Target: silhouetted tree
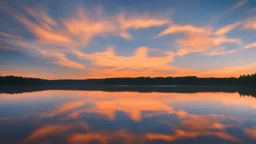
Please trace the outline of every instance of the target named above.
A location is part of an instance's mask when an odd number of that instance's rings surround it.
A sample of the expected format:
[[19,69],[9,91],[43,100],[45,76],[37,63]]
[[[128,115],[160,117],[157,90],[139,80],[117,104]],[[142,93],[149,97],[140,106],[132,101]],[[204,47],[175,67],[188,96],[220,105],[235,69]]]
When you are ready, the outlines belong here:
[[66,84],[79,85],[241,85],[256,86],[256,74],[251,74],[253,75],[243,75],[238,78],[233,77],[225,78],[216,78],[212,77],[206,78],[200,78],[195,76],[175,77],[152,77],[154,78],[147,77],[125,78],[114,78],[96,79],[74,80],[49,80],[34,78],[26,78],[22,77],[10,76],[0,77],[0,85],[62,85]]

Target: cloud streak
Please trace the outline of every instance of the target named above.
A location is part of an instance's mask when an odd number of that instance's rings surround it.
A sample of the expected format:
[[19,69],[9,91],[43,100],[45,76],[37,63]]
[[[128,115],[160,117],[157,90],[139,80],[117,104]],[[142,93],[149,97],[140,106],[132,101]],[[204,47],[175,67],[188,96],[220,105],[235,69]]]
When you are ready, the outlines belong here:
[[[177,43],[178,50],[176,53],[177,55],[182,56],[190,53],[201,52],[205,52],[206,54],[210,51],[211,52],[222,45],[222,44],[227,43],[241,44],[242,43],[240,39],[234,38],[228,38],[224,35],[231,31],[241,23],[239,22],[233,24],[225,26],[221,28],[214,32],[212,27],[198,27],[191,25],[172,25],[168,28],[158,34],[157,37],[171,34],[182,33],[180,32],[185,33],[185,34],[184,38],[178,39],[176,41],[176,45]],[[228,54],[228,52],[220,52],[222,53],[217,53],[220,54]],[[212,56],[215,53],[211,53]]]
[[247,0],[238,0],[240,1],[233,6],[232,7],[231,9],[233,10],[241,7],[247,3],[249,1]]

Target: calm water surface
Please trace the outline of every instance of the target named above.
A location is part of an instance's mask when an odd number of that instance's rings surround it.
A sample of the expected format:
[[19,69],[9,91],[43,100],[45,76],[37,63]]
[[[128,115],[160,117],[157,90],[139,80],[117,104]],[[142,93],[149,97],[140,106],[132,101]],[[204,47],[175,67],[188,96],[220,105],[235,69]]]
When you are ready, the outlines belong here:
[[256,98],[250,97],[242,97],[237,93],[223,93],[219,92],[215,93],[208,92],[196,93],[168,93],[154,92],[150,93],[128,92],[78,91],[51,90],[46,91],[16,94],[0,94],[0,144],[24,144],[28,143],[51,144],[82,144],[86,143],[99,144],[117,144],[121,143],[128,144],[137,144],[152,143],[163,144],[167,143],[180,144],[188,143],[191,144],[238,144],[242,143],[249,144],[256,144]]

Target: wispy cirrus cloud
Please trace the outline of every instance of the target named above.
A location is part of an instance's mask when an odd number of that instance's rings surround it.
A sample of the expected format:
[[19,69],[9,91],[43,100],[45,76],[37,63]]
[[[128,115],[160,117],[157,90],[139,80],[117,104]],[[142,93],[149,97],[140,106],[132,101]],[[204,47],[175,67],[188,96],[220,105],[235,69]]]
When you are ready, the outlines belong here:
[[242,27],[243,29],[247,29],[256,30],[256,18],[249,18],[249,19],[244,21],[244,23]]
[[91,42],[93,38],[100,36],[111,36],[115,35],[127,39],[133,39],[132,35],[130,35],[128,31],[132,29],[135,30],[161,26],[169,23],[169,20],[165,19],[155,18],[147,14],[135,15],[130,15],[126,13],[120,13],[114,16],[109,17],[105,16],[103,11],[98,11],[97,15],[93,17],[89,15],[87,11],[82,8],[78,8],[74,15],[57,20],[52,18],[44,9],[34,9],[26,7],[23,8],[24,13],[17,13],[12,9],[5,7],[2,9],[25,26],[36,38],[36,40],[29,40],[23,37],[18,37],[14,35],[2,32],[1,31],[1,35],[5,37],[5,44],[16,46],[23,48],[30,51],[30,53],[35,53],[44,59],[47,58],[52,58],[55,60],[49,63],[58,65],[69,68],[79,69],[83,69],[87,66],[74,60],[70,60],[66,55],[72,53],[71,49],[79,49],[78,47],[85,47]]
[[158,34],[157,37],[166,35],[171,34],[182,32],[191,33],[201,33],[210,34],[211,32],[211,28],[207,27],[198,27],[191,25],[171,25],[171,26]]
[[157,18],[152,17],[147,14],[143,14],[138,16],[134,15],[136,16],[131,15],[130,17],[128,14],[128,16],[123,13],[122,13],[118,15],[118,21],[120,25],[121,29],[125,30],[132,29],[141,29],[153,27],[157,27],[169,24],[171,21],[167,19]]
[[231,31],[235,28],[239,26],[240,24],[241,26],[241,21],[239,21],[232,24],[228,25],[227,25],[219,29],[214,33],[217,35],[224,35]]
[[[220,47],[223,43],[231,43],[240,44],[242,43],[240,39],[234,38],[229,38],[224,35],[229,32],[239,25],[241,23],[234,23],[234,24],[223,27],[214,32],[212,27],[199,27],[191,25],[172,25],[168,28],[158,34],[157,37],[166,35],[179,33],[181,32],[185,33],[185,34],[184,38],[178,39],[176,41],[176,45],[177,43],[178,50],[176,54],[181,56],[189,53],[200,52],[205,52],[205,53],[213,51],[216,47]],[[221,53],[224,54],[228,54],[226,53]]]
[[247,49],[256,48],[256,42],[254,42],[249,44],[248,44],[244,46],[244,49]]
[[231,10],[233,10],[241,7],[247,3],[249,1],[247,0],[239,0],[236,4],[232,6]]

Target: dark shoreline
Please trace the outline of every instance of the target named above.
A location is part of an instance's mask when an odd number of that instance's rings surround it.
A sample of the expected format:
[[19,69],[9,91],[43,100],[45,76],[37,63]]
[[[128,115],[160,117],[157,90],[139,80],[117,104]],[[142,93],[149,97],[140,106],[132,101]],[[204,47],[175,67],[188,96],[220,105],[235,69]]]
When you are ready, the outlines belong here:
[[37,85],[41,86],[44,85],[48,86],[49,85],[57,86],[56,85],[60,86],[71,85],[84,85],[89,86],[94,85],[92,86],[105,85],[143,85],[141,86],[150,85],[185,85],[190,85],[188,86],[195,85],[201,86],[204,85],[224,85],[231,86],[229,85],[246,86],[256,86],[256,74],[252,74],[254,75],[243,75],[237,78],[235,77],[218,78],[212,77],[203,77],[205,78],[193,76],[175,77],[149,77],[119,78],[114,78],[92,79],[70,79],[50,80],[46,79],[32,78],[12,76],[0,76],[0,86],[16,86],[33,85],[33,86]]
[[29,85],[23,86],[0,86],[0,93],[13,94],[28,92],[33,92],[49,90],[71,90],[92,91],[97,91],[118,92],[122,92],[126,91],[131,92],[140,92],[145,93],[154,92],[175,93],[188,93],[209,92],[222,92],[233,93],[237,92],[242,96],[251,96],[256,97],[256,88],[254,87],[229,85],[231,86],[223,85],[213,85],[215,86],[209,85],[200,86],[198,85],[185,85],[187,86],[181,85],[73,85],[69,84],[71,85],[66,84],[68,85],[37,85],[31,86],[33,85],[27,86]]
[[98,91],[102,91],[119,92],[123,91],[146,92],[158,92],[181,93],[211,92],[238,92],[242,96],[252,96],[256,97],[256,74],[253,75],[241,76],[238,78],[202,78],[193,76],[181,77],[158,77],[152,78],[148,77],[126,78],[117,78],[95,79],[68,80],[51,80],[34,78],[30,78],[11,76],[0,77],[0,93],[4,93],[11,94],[18,93],[39,91],[50,90],[75,90]]

